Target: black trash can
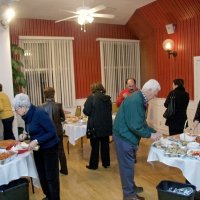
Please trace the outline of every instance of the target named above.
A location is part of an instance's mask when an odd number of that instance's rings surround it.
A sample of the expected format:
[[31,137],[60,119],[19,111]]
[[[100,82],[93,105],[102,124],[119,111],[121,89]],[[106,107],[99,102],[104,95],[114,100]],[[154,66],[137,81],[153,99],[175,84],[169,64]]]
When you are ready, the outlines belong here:
[[[156,188],[157,188],[158,196],[158,200],[194,200],[195,193],[196,191],[196,187],[194,185],[182,183],[170,181],[168,180],[163,180],[158,184]],[[175,189],[188,188],[192,188],[193,192],[189,195],[180,194],[172,191],[169,191],[174,188]]]
[[21,178],[10,182],[9,184],[5,185],[1,185],[0,188],[0,200],[29,200],[29,180],[25,178]]

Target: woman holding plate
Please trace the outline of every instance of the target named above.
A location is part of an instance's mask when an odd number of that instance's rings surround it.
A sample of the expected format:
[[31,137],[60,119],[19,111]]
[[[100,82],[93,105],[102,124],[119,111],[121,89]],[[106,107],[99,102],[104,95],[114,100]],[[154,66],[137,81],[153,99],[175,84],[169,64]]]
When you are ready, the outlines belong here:
[[[25,94],[21,93],[16,95],[13,101],[13,105],[17,114],[21,116],[25,123],[26,132],[30,135],[30,143],[28,149],[32,150],[38,145],[40,146],[39,150],[33,152],[35,162],[39,177],[41,185],[43,191],[46,196],[44,199],[53,200],[60,200],[59,176],[58,153],[58,144],[59,140],[53,123],[48,114],[42,109],[37,107],[31,103],[29,97]],[[28,135],[23,133],[19,137],[20,140],[24,140]]]

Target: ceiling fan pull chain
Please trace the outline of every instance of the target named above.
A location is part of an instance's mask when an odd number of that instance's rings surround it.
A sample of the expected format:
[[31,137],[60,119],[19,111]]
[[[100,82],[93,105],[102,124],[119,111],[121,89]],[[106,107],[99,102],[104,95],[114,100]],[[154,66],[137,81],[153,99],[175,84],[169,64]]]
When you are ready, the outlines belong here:
[[84,32],[86,32],[85,23],[84,25]]

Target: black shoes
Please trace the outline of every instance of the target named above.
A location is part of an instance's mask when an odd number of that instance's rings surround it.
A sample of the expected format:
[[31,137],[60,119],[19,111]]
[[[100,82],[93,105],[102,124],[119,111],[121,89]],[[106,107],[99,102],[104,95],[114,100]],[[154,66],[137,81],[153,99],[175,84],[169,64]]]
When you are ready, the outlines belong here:
[[123,200],[145,200],[145,198],[143,197],[141,197],[137,195],[136,196],[128,197],[124,197]]
[[135,186],[135,192],[138,193],[142,193],[143,191],[143,187],[141,187]]
[[68,175],[68,170],[60,170],[60,173],[64,175]]
[[[95,170],[99,167],[91,167],[90,165],[86,165],[86,168],[93,170]],[[109,168],[111,166],[109,165],[101,165],[105,168]]]
[[93,170],[95,170],[99,167],[92,167],[88,165],[86,165],[86,168]]

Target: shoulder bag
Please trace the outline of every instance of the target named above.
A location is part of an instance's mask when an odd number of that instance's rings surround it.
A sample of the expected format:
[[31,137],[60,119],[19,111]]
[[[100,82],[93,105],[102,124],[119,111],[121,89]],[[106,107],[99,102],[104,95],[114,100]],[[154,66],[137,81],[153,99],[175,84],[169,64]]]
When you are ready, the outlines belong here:
[[170,99],[168,106],[163,115],[164,118],[168,119],[172,117],[175,113],[175,96],[172,92],[172,96],[171,94]]

